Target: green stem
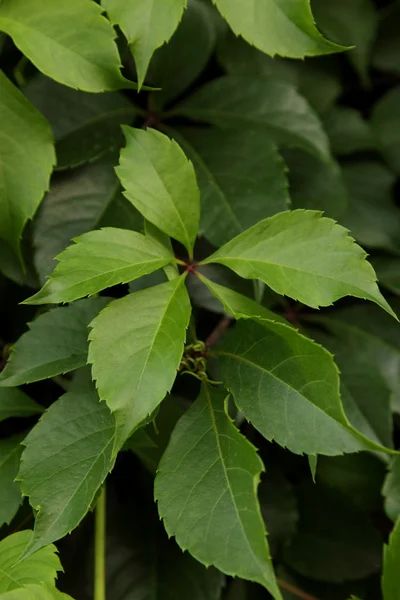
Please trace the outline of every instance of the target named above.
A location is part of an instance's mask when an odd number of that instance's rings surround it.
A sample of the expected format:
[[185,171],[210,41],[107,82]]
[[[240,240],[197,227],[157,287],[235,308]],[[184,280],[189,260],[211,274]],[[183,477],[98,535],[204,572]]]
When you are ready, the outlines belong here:
[[100,493],[95,510],[95,547],[94,570],[94,600],[106,600],[106,587],[105,564],[106,538],[106,489],[104,484]]

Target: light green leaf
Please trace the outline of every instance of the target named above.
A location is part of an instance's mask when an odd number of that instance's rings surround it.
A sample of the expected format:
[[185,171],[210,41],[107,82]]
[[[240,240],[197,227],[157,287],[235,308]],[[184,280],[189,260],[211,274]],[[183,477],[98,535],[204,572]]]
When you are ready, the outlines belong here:
[[57,307],[41,315],[29,325],[30,329],[20,337],[14,346],[7,364],[0,376],[0,386],[15,386],[38,381],[71,371],[87,364],[88,342],[88,325],[98,313],[109,302],[109,298],[92,298],[83,300],[66,307]]
[[362,244],[371,248],[381,248],[400,255],[400,242],[398,238],[398,232],[400,228],[400,211],[395,202],[393,195],[393,188],[396,178],[394,174],[381,163],[373,161],[362,161],[344,165],[342,170],[344,181],[347,187],[349,195],[349,208],[347,214],[342,217],[341,222],[350,229],[355,238]]
[[22,501],[22,494],[18,483],[14,481],[18,473],[21,455],[23,449],[21,442],[24,436],[18,435],[0,440],[0,528],[4,523],[9,524],[14,517]]
[[344,412],[339,393],[339,372],[330,353],[289,326],[271,321],[247,321],[238,323],[233,331],[212,354],[218,356],[221,370],[221,378],[232,394],[238,407],[267,440],[274,440],[294,453],[336,455],[368,449],[391,452],[362,435],[351,426]]
[[116,413],[117,424],[119,428],[117,448],[121,445],[137,426],[155,410],[172,386],[181,360],[191,308],[185,285],[185,276],[132,294],[112,302],[91,324],[89,355],[88,361],[93,365],[92,371],[101,399],[106,401],[111,410]]
[[206,565],[214,565],[224,573],[259,582],[278,600],[282,598],[277,585],[269,555],[265,532],[256,495],[256,491],[263,465],[254,448],[238,431],[226,413],[226,392],[205,385],[199,397],[189,410],[180,420],[171,437],[170,443],[161,461],[155,482],[155,497],[158,502],[159,513],[164,522],[168,535],[174,535],[182,549],[186,549],[198,560]]
[[383,571],[382,584],[383,600],[400,600],[400,580],[398,567],[400,560],[400,519],[398,519],[392,532],[389,538],[389,544],[384,546]]
[[336,106],[325,115],[323,120],[324,126],[330,140],[333,153],[339,155],[349,155],[359,151],[374,150],[376,146],[370,125],[357,110],[351,108],[340,106]]
[[393,170],[398,174],[400,173],[400,86],[392,89],[375,105],[372,113],[371,122],[372,128],[379,147],[384,157]]
[[135,60],[138,75],[139,89],[142,85],[152,56],[155,50],[171,38],[182,17],[183,12],[186,8],[187,0],[144,0],[102,0],[102,4],[107,11],[109,17],[113,23],[119,25],[127,39]]
[[121,75],[120,70],[121,64],[116,45],[114,41],[115,33],[111,25],[101,13],[101,7],[91,0],[57,0],[56,4],[51,0],[2,0],[0,7],[0,29],[12,37],[15,44],[32,62],[43,73],[62,84],[89,92],[97,92],[135,86]]
[[289,83],[264,77],[225,76],[208,83],[177,107],[172,114],[183,115],[198,121],[209,122],[221,127],[249,128],[268,132],[278,145],[299,146],[326,161],[330,161],[330,152],[328,139],[317,116],[304,98],[300,96],[295,87]]
[[90,95],[80,92],[59,84],[44,76],[40,75],[28,82],[23,91],[28,100],[47,118],[51,125],[56,143],[57,165],[59,169],[77,166],[97,159],[104,154],[122,146],[123,139],[120,129],[121,124],[132,124],[137,113],[133,104],[124,96],[118,93],[110,93]]
[[33,584],[27,584],[26,586],[5,593],[0,595],[0,600],[73,600],[70,596],[62,593],[53,587],[44,586]]
[[[174,256],[174,252],[171,240],[168,236],[161,231],[154,225],[145,219],[144,224],[144,230],[146,237],[151,239],[156,243],[160,244],[166,253],[167,253],[173,257]],[[174,279],[179,276],[179,273],[177,264],[168,264],[164,269],[164,273],[168,280]]]
[[312,7],[318,26],[326,36],[341,44],[356,46],[347,55],[349,60],[357,71],[361,79],[364,83],[368,82],[368,70],[371,58],[371,54],[378,23],[378,15],[372,0],[336,0],[332,2],[324,0],[312,0]]
[[89,509],[96,493],[113,465],[113,452],[115,437],[115,421],[106,404],[99,401],[97,394],[93,392],[65,394],[50,407],[24,440],[25,449],[22,455],[21,467],[18,476],[23,494],[29,497],[31,505],[38,511],[36,516],[34,534],[25,551],[26,556],[38,557],[37,550],[63,537],[77,526]]
[[23,392],[17,388],[0,388],[0,422],[11,417],[28,417],[33,415],[42,413],[44,411],[42,407]]
[[325,216],[336,219],[340,219],[347,209],[348,201],[348,194],[344,183],[339,165],[334,161],[326,163],[309,154],[297,149],[288,149],[283,152],[284,159],[288,166],[289,170],[288,176],[291,196],[294,208],[313,209],[323,211]]
[[336,300],[348,295],[371,300],[392,315],[396,316],[379,291],[374,270],[366,260],[366,254],[348,235],[348,231],[328,218],[322,217],[321,212],[297,210],[282,213],[266,219],[239,235],[200,264],[206,264],[216,262],[231,268],[243,277],[251,279],[260,279],[278,293],[283,294],[314,308],[330,305]]
[[[47,122],[33,106],[27,101],[19,90],[4,75],[0,70],[0,85],[1,89],[0,106],[0,120],[2,124],[2,135],[0,141],[0,237],[7,241],[16,253],[19,254],[19,243],[23,229],[28,219],[32,218],[45,193],[49,186],[50,177],[55,161],[55,155],[51,131]],[[3,6],[4,2],[0,6],[0,24]]]
[[315,26],[309,0],[298,0],[294,5],[288,0],[280,0],[277,4],[276,0],[250,0],[245,6],[241,0],[213,0],[213,1],[236,35],[241,36],[250,44],[272,56],[276,54],[293,58],[301,58],[338,52],[346,49],[342,46],[337,45],[325,39]]
[[162,231],[183,244],[192,256],[200,218],[200,197],[193,166],[176,142],[160,132],[150,129],[145,130],[123,127],[127,144],[121,153],[120,164],[116,171],[125,189],[125,196],[143,215],[146,219],[155,225]]
[[173,255],[167,253],[161,246],[137,232],[114,228],[105,228],[87,233],[74,239],[74,244],[69,247],[56,258],[59,262],[49,280],[39,292],[23,303],[30,304],[40,304],[66,302],[70,302],[82,297],[95,294],[104,289],[120,283],[126,283],[165,266],[174,260]]
[[42,548],[32,556],[24,557],[23,555],[27,545],[31,543],[33,535],[31,530],[25,530],[13,534],[3,539],[0,543],[0,594],[13,590],[21,589],[26,585],[35,584],[53,587],[57,576],[57,572],[63,570],[57,555],[55,546],[51,545]]
[[224,286],[218,284],[205,277],[198,270],[197,276],[207,287],[211,292],[222,304],[226,313],[230,314],[236,319],[249,317],[252,318],[261,318],[273,320],[286,323],[285,319],[256,302],[250,298]]
[[274,143],[266,136],[264,131],[247,129],[239,130],[226,130],[198,128],[185,128],[179,132],[171,131],[194,165],[200,190],[202,207],[200,227],[201,232],[214,246],[220,246],[260,220],[291,207],[285,165]]
[[394,457],[391,462],[390,469],[384,483],[382,490],[382,494],[385,500],[385,512],[392,521],[396,521],[400,516],[400,457]]

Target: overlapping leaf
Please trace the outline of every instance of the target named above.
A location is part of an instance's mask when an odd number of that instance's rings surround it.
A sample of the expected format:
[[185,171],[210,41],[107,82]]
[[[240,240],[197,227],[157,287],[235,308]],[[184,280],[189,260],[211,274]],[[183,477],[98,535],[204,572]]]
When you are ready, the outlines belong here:
[[92,295],[104,289],[120,283],[126,283],[165,266],[174,260],[173,255],[168,253],[161,245],[136,232],[114,228],[106,228],[83,234],[74,240],[75,244],[71,245],[56,258],[59,262],[49,280],[41,290],[24,303],[35,304],[69,302],[88,295]]
[[21,336],[14,346],[9,360],[0,376],[0,385],[15,386],[41,380],[71,371],[85,365],[87,361],[88,345],[88,325],[98,313],[108,302],[110,298],[92,298],[83,300],[66,307],[59,307],[41,315],[30,324],[30,330]]
[[244,278],[259,279],[268,285],[275,291],[300,301],[314,308],[331,305],[335,300],[348,295],[371,300],[393,315],[395,315],[379,291],[374,270],[366,260],[366,254],[348,235],[348,231],[328,218],[322,217],[318,211],[296,210],[279,214],[273,217],[265,219],[229,242],[201,264],[206,264],[215,262],[228,266]]
[[[44,118],[24,97],[20,91],[8,80],[0,70],[0,85],[1,89],[0,106],[0,120],[2,124],[2,135],[0,141],[0,237],[7,241],[14,251],[19,255],[19,243],[24,226],[28,219],[32,218],[49,186],[50,177],[55,161],[55,155],[50,127]],[[0,24],[1,22],[1,12],[5,3],[2,1],[0,8]]]
[[382,490],[382,494],[385,499],[385,509],[387,516],[395,522],[400,515],[400,457],[396,457],[392,459],[389,471],[385,480]]
[[9,524],[15,515],[22,501],[22,494],[18,483],[14,481],[18,473],[22,449],[21,442],[24,436],[18,435],[8,438],[0,440],[0,527],[5,523]]
[[18,476],[23,494],[29,497],[30,503],[37,511],[34,533],[31,539],[26,541],[26,556],[38,557],[37,550],[63,537],[77,526],[89,509],[98,490],[113,465],[113,453],[115,438],[115,421],[105,403],[100,402],[97,393],[88,391],[84,393],[70,393],[63,396],[52,405],[24,440],[25,449],[22,455],[21,467]]
[[0,422],[11,417],[28,417],[43,412],[43,408],[23,392],[17,388],[0,388]]
[[116,45],[114,41],[115,33],[110,23],[102,16],[100,7],[91,0],[54,0],[2,0],[0,7],[0,29],[12,37],[15,44],[32,62],[44,74],[67,86],[89,92],[99,92],[134,86],[120,74],[121,64]]
[[390,536],[388,545],[384,549],[384,558],[383,569],[382,586],[383,596],[384,600],[399,600],[400,598],[399,577],[398,566],[400,559],[400,518],[396,523],[394,528]]
[[148,417],[158,406],[172,386],[181,360],[191,308],[183,276],[151,288],[136,292],[111,303],[91,324],[89,356],[88,360],[92,365],[92,371],[100,396],[115,413],[119,430],[117,448],[119,448],[136,427]]
[[161,462],[155,483],[155,497],[168,534],[176,536],[177,543],[206,565],[214,565],[225,573],[256,581],[268,589],[276,600],[280,600],[281,596],[275,580],[256,494],[256,488],[263,466],[254,448],[237,430],[227,415],[225,406],[226,394],[223,390],[212,389],[205,386],[197,400],[179,422]]

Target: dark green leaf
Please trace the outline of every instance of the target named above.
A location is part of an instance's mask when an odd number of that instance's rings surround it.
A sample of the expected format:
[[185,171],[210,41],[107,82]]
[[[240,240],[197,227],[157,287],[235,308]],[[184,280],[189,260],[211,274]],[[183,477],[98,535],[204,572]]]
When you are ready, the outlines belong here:
[[18,475],[23,493],[28,496],[31,504],[37,511],[34,534],[25,551],[27,556],[33,555],[32,559],[38,556],[37,550],[63,537],[77,526],[89,509],[98,490],[113,465],[113,453],[115,438],[115,421],[104,401],[100,402],[95,391],[84,393],[70,393],[63,396],[51,406],[24,440],[25,449],[22,455],[21,467]]
[[20,390],[16,388],[6,388],[0,388],[0,422],[11,417],[28,417],[43,412],[43,408],[37,403]]
[[4,523],[9,524],[15,515],[22,501],[22,496],[19,484],[14,481],[18,473],[21,455],[23,449],[21,442],[24,436],[18,435],[0,440],[0,528]]
[[400,263],[399,258],[381,257],[373,260],[373,265],[377,273],[381,285],[396,295],[400,295]]
[[384,157],[393,170],[398,174],[400,173],[400,135],[399,131],[400,115],[400,86],[390,90],[375,106],[372,114],[371,123],[376,140],[381,151]]
[[55,308],[41,315],[31,323],[29,331],[22,335],[14,346],[8,362],[0,377],[0,385],[9,386],[16,386],[37,381],[65,373],[86,365],[88,349],[88,328],[89,324],[104,306],[109,302],[109,298],[94,298],[82,300],[67,307]]
[[299,146],[325,160],[330,161],[330,151],[327,137],[317,116],[304,98],[300,96],[294,86],[286,82],[263,77],[226,76],[209,82],[176,109],[174,113],[200,121],[209,122],[221,127],[248,128],[267,131],[279,145]]
[[396,524],[390,536],[388,545],[384,547],[384,557],[382,582],[383,600],[400,600],[400,582],[398,565],[400,560],[400,518],[396,523]]
[[339,155],[348,155],[360,151],[375,150],[376,145],[369,122],[365,121],[360,113],[354,109],[340,106],[336,106],[324,116],[324,125],[330,141],[333,153]]
[[372,62],[374,67],[383,71],[388,71],[396,74],[400,73],[400,39],[398,33],[400,25],[400,7],[399,2],[388,5],[386,11],[381,11],[378,33],[378,38],[374,47],[373,59]]
[[385,499],[385,510],[390,519],[394,521],[400,516],[400,457],[394,457],[391,462],[390,469],[385,481],[382,491],[382,493]]
[[199,397],[177,425],[159,467],[155,482],[155,495],[168,535],[174,535],[181,548],[186,549],[198,560],[206,565],[214,565],[225,573],[256,581],[266,587],[276,600],[280,600],[281,596],[275,580],[256,494],[256,489],[263,466],[254,448],[237,430],[226,413],[226,392],[205,386]]

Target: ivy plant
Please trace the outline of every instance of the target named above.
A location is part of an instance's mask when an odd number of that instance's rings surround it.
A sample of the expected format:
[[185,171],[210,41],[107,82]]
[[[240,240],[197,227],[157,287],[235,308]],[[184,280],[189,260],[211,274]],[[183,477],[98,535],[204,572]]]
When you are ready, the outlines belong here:
[[0,421],[0,600],[250,600],[331,600],[400,600],[400,452],[400,325],[400,214],[396,199],[400,160],[399,45],[392,31],[400,24],[400,6],[378,1],[240,0],[0,0]]

